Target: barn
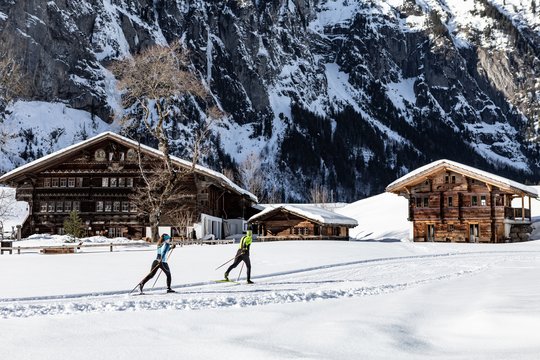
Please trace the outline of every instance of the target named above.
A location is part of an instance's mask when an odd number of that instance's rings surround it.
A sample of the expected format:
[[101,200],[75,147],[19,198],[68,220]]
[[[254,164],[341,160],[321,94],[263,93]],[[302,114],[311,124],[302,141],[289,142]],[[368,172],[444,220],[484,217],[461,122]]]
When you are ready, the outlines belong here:
[[411,236],[413,241],[474,242],[491,242],[491,243],[527,240],[531,231],[531,200],[538,197],[536,189],[512,180],[453,161],[443,159],[425,165],[396,180],[387,186],[386,191],[408,198],[409,207],[408,218],[412,225]]
[[248,221],[260,241],[287,240],[349,240],[349,229],[358,225],[356,220],[336,213],[330,210],[324,208],[324,205],[302,204],[281,204],[277,205],[267,205],[263,211],[251,217]]
[[[123,236],[131,238],[149,237],[149,221],[139,210],[133,197],[137,188],[143,186],[141,168],[145,174],[151,174],[154,164],[159,163],[163,155],[160,151],[115,133],[106,132],[50,154],[13,170],[0,177],[0,183],[16,189],[16,199],[29,203],[29,214],[22,227],[22,236],[38,233],[64,234],[63,223],[71,211],[77,210],[84,224],[85,236],[104,235],[111,237]],[[189,220],[180,227],[175,224],[176,219],[164,216],[161,226],[177,236],[195,236],[199,238],[210,236],[218,239],[233,234],[241,233],[247,226],[246,218],[257,199],[254,195],[238,186],[222,174],[197,164],[183,185],[187,192],[174,203],[170,203],[168,207],[182,206],[189,209]],[[172,156],[172,164],[179,169],[192,167],[191,162]]]

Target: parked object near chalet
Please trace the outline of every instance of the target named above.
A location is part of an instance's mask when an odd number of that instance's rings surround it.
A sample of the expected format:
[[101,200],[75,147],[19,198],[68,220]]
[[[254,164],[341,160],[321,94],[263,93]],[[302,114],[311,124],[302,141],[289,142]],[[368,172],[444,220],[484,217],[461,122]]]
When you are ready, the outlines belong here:
[[[481,242],[494,242],[523,241],[527,240],[531,231],[531,199],[538,197],[536,189],[491,173],[449,160],[439,160],[419,168],[389,184],[385,190],[405,197],[409,200],[409,209],[408,220],[412,222],[411,238],[416,241]],[[513,199],[519,199],[520,207],[512,207]]]
[[[29,215],[22,227],[22,235],[27,236],[34,233],[64,234],[63,223],[71,211],[77,210],[84,225],[85,235],[103,235],[111,237],[123,236],[133,238],[143,238],[148,236],[148,219],[141,215],[130,197],[138,186],[143,186],[139,164],[139,148],[141,156],[141,167],[146,170],[164,155],[160,151],[114,133],[105,132],[34,161],[11,171],[0,177],[0,183],[16,188],[16,199],[29,203]],[[257,200],[254,195],[236,185],[222,174],[197,164],[194,171],[186,180],[187,193],[181,201],[183,205],[187,204],[192,215],[192,226],[176,236],[186,236],[194,232],[199,239],[210,234],[219,239],[228,235],[229,223],[238,228],[245,224],[245,214]],[[188,168],[191,162],[171,156],[173,166]],[[162,230],[170,233],[173,220],[163,216],[162,221]],[[169,205],[174,208],[175,203]]]
[[349,229],[358,225],[356,220],[336,213],[319,206],[308,204],[282,204],[278,205],[268,205],[263,211],[251,217],[248,221],[258,236],[257,239],[261,241],[278,240],[349,240]]

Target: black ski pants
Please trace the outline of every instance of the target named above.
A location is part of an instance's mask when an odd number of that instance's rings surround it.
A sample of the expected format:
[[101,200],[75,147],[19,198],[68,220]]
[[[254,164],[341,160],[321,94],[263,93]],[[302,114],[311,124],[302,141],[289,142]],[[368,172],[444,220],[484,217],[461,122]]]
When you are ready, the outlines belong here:
[[165,273],[167,280],[167,288],[169,289],[171,286],[171,281],[172,279],[170,269],[167,263],[166,262],[162,262],[156,259],[157,260],[154,260],[151,267],[151,271],[141,282],[142,287],[144,287],[145,283],[155,276],[156,272],[160,269]]
[[247,278],[248,282],[250,280],[251,272],[251,265],[250,261],[249,252],[243,253],[241,249],[239,249],[236,255],[235,261],[233,263],[226,271],[227,277],[230,272],[233,269],[239,264],[243,261],[245,263],[247,271]]

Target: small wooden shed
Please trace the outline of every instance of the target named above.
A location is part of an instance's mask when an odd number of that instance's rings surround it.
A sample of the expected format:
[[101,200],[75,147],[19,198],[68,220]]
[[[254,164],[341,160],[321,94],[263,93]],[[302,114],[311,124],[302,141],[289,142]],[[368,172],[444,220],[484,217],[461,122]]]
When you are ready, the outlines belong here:
[[251,217],[248,221],[251,225],[255,233],[260,241],[285,240],[349,240],[349,229],[358,225],[356,220],[336,213],[317,205],[307,204],[282,204],[278,205],[269,205],[261,212]]

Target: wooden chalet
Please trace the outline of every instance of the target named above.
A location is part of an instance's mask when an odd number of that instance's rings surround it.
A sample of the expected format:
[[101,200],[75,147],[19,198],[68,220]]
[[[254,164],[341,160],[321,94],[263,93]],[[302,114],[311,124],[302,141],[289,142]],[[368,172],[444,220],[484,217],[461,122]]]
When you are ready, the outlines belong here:
[[484,171],[449,160],[439,160],[424,166],[398,179],[386,187],[386,191],[406,197],[409,202],[408,220],[412,222],[412,240],[417,241],[474,242],[502,242],[527,240],[531,230],[531,199],[538,196],[536,189]]
[[[133,201],[133,195],[136,188],[142,184],[139,163],[139,150],[141,155],[141,165],[143,169],[150,169],[152,164],[163,155],[160,151],[111,132],[105,132],[29,163],[1,176],[0,183],[16,188],[16,199],[29,203],[29,214],[22,227],[22,235],[27,236],[34,233],[64,234],[63,223],[72,210],[78,210],[85,227],[86,235],[105,235],[111,237],[123,236],[133,238],[143,238],[149,236],[148,219],[141,215]],[[245,218],[246,211],[257,201],[255,196],[235,184],[222,174],[197,165],[192,175],[186,180],[190,193],[181,200],[188,203],[194,225],[179,234],[175,234],[170,221],[164,218],[165,231],[172,231],[174,235],[186,236],[194,233],[199,239],[208,235],[218,239],[230,234],[241,233],[247,225]],[[190,167],[190,162],[172,156],[173,166]]]
[[279,240],[349,240],[349,229],[358,225],[357,221],[355,220],[315,205],[301,204],[284,204],[282,205],[270,205],[258,214],[254,215],[248,220],[255,234],[258,234],[258,239],[262,241]]

